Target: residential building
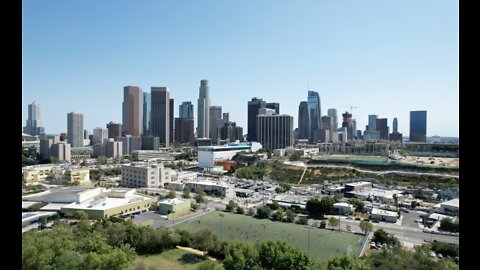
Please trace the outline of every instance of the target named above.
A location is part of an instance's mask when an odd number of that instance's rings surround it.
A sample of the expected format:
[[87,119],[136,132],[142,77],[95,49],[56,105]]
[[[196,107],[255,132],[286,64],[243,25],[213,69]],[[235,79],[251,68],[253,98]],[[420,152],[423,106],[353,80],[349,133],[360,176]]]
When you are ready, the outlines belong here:
[[58,142],[54,144],[52,144],[52,153],[51,155],[56,158],[58,162],[71,162],[71,145],[65,142]]

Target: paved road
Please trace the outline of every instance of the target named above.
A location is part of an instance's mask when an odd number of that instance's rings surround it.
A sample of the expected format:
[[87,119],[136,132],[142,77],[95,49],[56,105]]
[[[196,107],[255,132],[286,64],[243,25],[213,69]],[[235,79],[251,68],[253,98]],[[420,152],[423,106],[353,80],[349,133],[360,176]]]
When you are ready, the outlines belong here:
[[[373,231],[379,229],[383,229],[398,238],[401,242],[418,245],[426,242],[430,242],[434,240],[450,243],[459,244],[459,237],[454,236],[426,233],[415,223],[415,227],[411,222],[418,216],[421,214],[416,212],[412,212],[407,214],[408,215],[405,219],[405,213],[402,221],[402,225],[383,222],[377,223],[373,223]],[[350,220],[342,216],[340,222],[341,230],[347,230],[347,225],[350,225],[352,232],[361,232],[359,225],[360,221],[354,220]],[[313,224],[314,220],[310,220],[309,224]]]

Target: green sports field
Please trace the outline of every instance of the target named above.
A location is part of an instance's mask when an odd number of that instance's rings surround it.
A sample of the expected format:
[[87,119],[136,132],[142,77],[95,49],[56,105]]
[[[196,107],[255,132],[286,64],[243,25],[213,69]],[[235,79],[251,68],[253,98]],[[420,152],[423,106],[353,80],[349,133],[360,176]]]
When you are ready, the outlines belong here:
[[[277,239],[279,238],[284,239],[293,244],[308,252],[308,245],[310,245],[310,254],[319,261],[343,254],[356,255],[360,249],[363,236],[351,233],[334,231],[314,228],[307,229],[305,225],[301,225],[290,223],[275,222],[264,219],[257,219],[249,216],[213,211],[197,218],[178,224],[175,227],[193,232],[206,228],[210,230],[218,236],[219,240],[226,241],[230,240],[255,241],[267,238]],[[220,213],[224,214],[223,219],[219,215]],[[310,230],[310,240],[308,240],[309,236],[308,230]]]

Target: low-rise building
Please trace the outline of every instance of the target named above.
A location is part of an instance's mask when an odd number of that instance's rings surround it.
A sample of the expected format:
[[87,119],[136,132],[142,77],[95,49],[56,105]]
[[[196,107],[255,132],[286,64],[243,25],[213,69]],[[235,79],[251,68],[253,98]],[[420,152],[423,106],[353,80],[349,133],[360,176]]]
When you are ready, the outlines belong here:
[[345,184],[345,192],[356,191],[372,189],[373,185],[371,182],[363,181],[359,181],[361,182],[356,182]]
[[199,181],[191,181],[185,184],[190,188],[192,192],[194,192],[198,189],[202,189],[204,191],[208,194],[211,194],[225,197],[226,198],[233,198],[234,196],[234,187],[232,184],[228,184],[226,183],[207,180],[203,180]]
[[363,201],[367,200],[372,201],[383,203],[393,204],[395,202],[394,195],[396,195],[398,203],[401,203],[405,197],[402,193],[402,191],[396,190],[383,190],[385,189],[371,188],[373,189],[360,190],[356,191],[352,191],[345,193],[346,197],[354,197],[359,199]]
[[121,170],[121,175],[122,179],[121,184],[128,187],[163,187],[166,180],[166,171],[163,163],[157,164],[153,164],[138,162],[134,162],[128,165],[122,165]]
[[437,213],[439,213],[452,216],[458,216],[459,214],[459,200],[458,198],[447,201],[435,205],[434,208]]
[[334,204],[333,205],[334,209],[334,213],[340,213],[338,214],[348,215],[353,209],[353,205],[352,205],[348,203],[336,203]]
[[183,199],[175,198],[173,199],[168,199],[161,201],[157,203],[158,207],[158,212],[163,215],[168,215],[173,213],[175,216],[179,216],[187,214],[190,212],[191,205],[191,201],[188,199]]
[[23,168],[22,167],[23,180],[26,186],[32,186],[37,185],[41,182],[45,181],[48,176],[50,175],[52,170],[55,166],[50,164],[45,164],[47,165],[39,165],[27,166]]
[[244,151],[252,153],[262,148],[262,144],[255,142],[236,143],[238,142],[220,146],[198,146],[198,167],[203,168],[211,168],[215,166],[215,162],[220,161],[224,161],[232,159],[237,153]]
[[371,212],[371,214],[370,219],[379,221],[383,221],[396,223],[397,221],[397,213],[395,212],[383,210],[377,208],[373,208]]
[[136,150],[131,152],[132,155],[135,160],[144,161],[160,160],[163,161],[172,161],[175,159],[168,152],[159,150]]
[[[95,188],[70,187],[58,190],[49,190],[44,192],[22,197],[22,201],[30,201],[50,203],[42,209],[54,209],[66,215],[75,215],[78,211],[83,211],[88,214],[89,218],[94,219],[113,216],[131,214],[137,212],[146,211],[156,200],[156,198],[138,194],[135,193],[136,189],[117,189]],[[54,204],[54,207],[47,207],[51,204]]]

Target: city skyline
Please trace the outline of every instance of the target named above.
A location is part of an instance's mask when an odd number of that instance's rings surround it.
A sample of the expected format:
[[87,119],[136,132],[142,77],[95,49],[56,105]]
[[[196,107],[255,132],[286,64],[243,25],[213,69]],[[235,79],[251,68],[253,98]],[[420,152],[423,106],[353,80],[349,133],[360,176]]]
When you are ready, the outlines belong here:
[[[301,6],[280,1],[271,8],[271,3],[213,4],[209,1],[183,6],[172,3],[146,2],[136,5],[120,1],[115,2],[117,13],[103,16],[110,7],[109,3],[95,3],[87,1],[82,4],[53,1],[38,3],[25,0],[23,7],[23,49],[22,128],[27,120],[27,105],[35,101],[41,105],[42,124],[47,134],[57,134],[68,131],[64,118],[68,112],[77,111],[84,114],[84,125],[90,132],[96,127],[103,127],[111,121],[122,123],[122,88],[131,84],[145,90],[158,85],[167,86],[178,105],[187,100],[197,105],[199,80],[208,79],[212,104],[220,106],[238,126],[247,128],[247,102],[253,97],[279,102],[282,114],[292,115],[296,124],[298,120],[298,105],[310,90],[319,93],[324,116],[327,109],[336,108],[339,116],[346,111],[353,114],[358,129],[363,131],[368,123],[368,115],[374,114],[387,119],[390,127],[395,116],[398,120],[398,131],[409,137],[409,111],[428,110],[427,136],[436,135],[458,137],[458,4],[450,1],[386,3],[378,2],[344,4],[308,2]],[[162,25],[148,17],[160,9],[165,9],[166,18],[179,23]],[[133,27],[125,15],[133,9],[134,14],[141,14]],[[282,21],[286,14],[296,17],[290,24]],[[334,16],[343,13],[353,15],[339,18]],[[141,34],[136,33],[138,27],[144,27]],[[210,29],[206,37],[204,29]],[[351,113],[350,106],[357,107]]]

